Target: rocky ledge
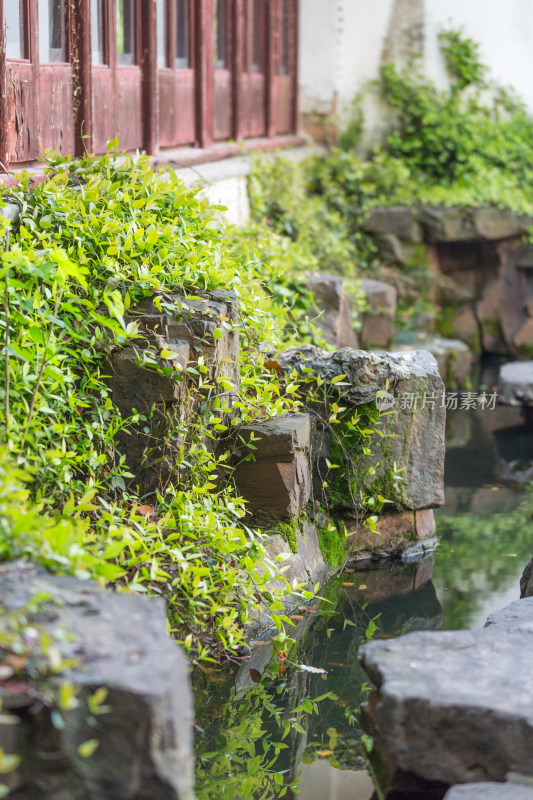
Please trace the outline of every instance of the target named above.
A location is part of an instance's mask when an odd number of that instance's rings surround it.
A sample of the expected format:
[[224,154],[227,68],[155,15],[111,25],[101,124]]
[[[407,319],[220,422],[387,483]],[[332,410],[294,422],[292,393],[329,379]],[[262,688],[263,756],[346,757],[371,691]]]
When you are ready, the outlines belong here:
[[[393,641],[368,643],[361,651],[362,664],[377,688],[366,709],[365,727],[376,737],[377,747],[392,767],[417,776],[427,781],[437,781],[446,786],[487,781],[497,783],[521,776],[522,783],[529,783],[533,777],[533,694],[531,690],[531,665],[533,661],[533,597],[516,602],[489,617],[484,629],[475,631],[415,632]],[[520,786],[514,793],[485,794],[451,793],[449,799],[467,797],[530,798]]]
[[2,775],[2,783],[9,785],[12,800],[88,800],[194,800],[194,762],[192,753],[193,709],[188,662],[167,633],[165,604],[162,599],[106,591],[93,582],[51,575],[28,563],[16,562],[0,567],[0,588],[2,655],[0,690],[3,723],[0,727],[0,746],[7,755],[16,753],[21,759],[15,769]]

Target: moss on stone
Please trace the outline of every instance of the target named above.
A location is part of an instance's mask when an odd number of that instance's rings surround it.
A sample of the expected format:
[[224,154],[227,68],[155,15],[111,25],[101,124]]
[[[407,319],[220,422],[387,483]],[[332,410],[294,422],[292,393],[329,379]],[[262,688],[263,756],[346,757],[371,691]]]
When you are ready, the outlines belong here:
[[271,529],[270,533],[280,535],[287,543],[294,554],[297,554],[297,536],[299,532],[303,532],[303,523],[304,517],[298,516],[286,523],[278,522],[275,527]]
[[320,548],[323,557],[326,563],[331,569],[336,570],[343,564],[346,556],[345,546],[344,548],[345,535],[344,528],[339,523],[335,523],[333,520],[329,520],[325,525],[317,530],[317,534]]

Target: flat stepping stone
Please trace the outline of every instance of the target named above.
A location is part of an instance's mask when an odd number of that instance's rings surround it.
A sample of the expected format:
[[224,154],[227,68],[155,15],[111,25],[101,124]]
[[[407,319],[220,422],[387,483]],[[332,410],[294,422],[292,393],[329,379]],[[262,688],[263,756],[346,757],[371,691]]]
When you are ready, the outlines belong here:
[[387,642],[371,642],[362,649],[361,658],[364,668],[378,688],[377,696],[368,709],[374,733],[383,744],[397,767],[429,780],[438,780],[450,785],[481,781],[504,781],[510,772],[533,778],[533,698],[531,665],[533,661],[533,597],[516,602],[490,617],[484,629],[476,631],[418,632]]
[[499,390],[498,400],[500,403],[515,406],[533,406],[533,361],[524,361],[505,364],[500,369],[498,384]]
[[533,786],[511,783],[475,783],[452,787],[445,796],[444,800],[533,800]]

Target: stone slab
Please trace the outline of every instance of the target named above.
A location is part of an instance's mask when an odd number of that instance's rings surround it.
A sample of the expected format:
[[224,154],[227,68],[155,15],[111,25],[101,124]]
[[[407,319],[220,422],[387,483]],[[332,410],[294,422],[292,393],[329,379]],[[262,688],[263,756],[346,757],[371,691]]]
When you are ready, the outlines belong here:
[[[285,368],[302,370],[311,383],[314,375],[320,376],[328,393],[327,408],[321,412],[328,419],[331,399],[340,398],[342,406],[349,407],[375,402],[378,391],[384,391],[387,385],[392,398],[391,413],[382,419],[381,431],[392,435],[386,439],[386,446],[358,459],[358,473],[364,481],[374,480],[386,474],[395,465],[404,468],[396,493],[398,509],[419,509],[439,507],[444,503],[444,454],[445,408],[443,408],[444,386],[434,357],[428,352],[375,353],[345,349],[332,353],[310,346],[287,350],[278,356],[279,363]],[[317,444],[318,457],[326,462],[329,432],[324,429],[321,443]],[[419,396],[419,401],[403,404],[406,396]],[[346,486],[346,506],[350,507],[352,499]],[[319,464],[318,474],[326,475],[328,469]],[[344,386],[337,386],[332,382],[341,376]],[[433,399],[422,407],[424,395]],[[370,479],[369,467],[376,468]],[[337,424],[338,434],[342,437],[342,428]]]
[[513,362],[503,365],[500,370],[498,382],[498,401],[503,404],[512,405],[516,406],[521,405],[533,406],[533,361],[524,361],[520,362]]
[[460,786],[454,786],[445,795],[444,800],[533,800],[533,786],[524,785],[516,783],[484,783],[473,783]]
[[531,690],[531,664],[533,660],[533,597],[515,603],[491,616],[482,630],[413,633],[390,642],[372,642],[361,649],[361,662],[378,689],[368,711],[377,735],[396,766],[428,780],[437,780],[449,784],[483,781],[504,781],[510,772],[533,778],[533,694]]
[[[15,751],[23,757],[16,771],[6,776],[16,799],[39,800],[45,797],[75,800],[97,797],[101,800],[194,800],[194,764],[192,746],[193,705],[186,659],[167,633],[164,600],[126,592],[108,592],[93,582],[51,575],[27,563],[16,562],[0,567],[0,602],[4,610],[0,626],[5,631],[7,612],[25,608],[32,597],[45,594],[48,598],[31,620],[37,629],[47,633],[62,660],[75,659],[71,667],[50,680],[55,686],[68,681],[78,694],[79,706],[63,713],[64,728],[51,725],[50,693],[41,691],[38,681],[26,677],[32,691],[23,695],[26,707],[19,711],[21,695],[10,690],[10,681],[4,682],[0,690],[2,713],[16,716],[19,725],[0,725],[0,745],[9,753]],[[87,696],[102,687],[107,690],[107,712],[98,716],[96,726],[88,724]],[[79,758],[78,745],[95,737],[100,744],[90,758]]]

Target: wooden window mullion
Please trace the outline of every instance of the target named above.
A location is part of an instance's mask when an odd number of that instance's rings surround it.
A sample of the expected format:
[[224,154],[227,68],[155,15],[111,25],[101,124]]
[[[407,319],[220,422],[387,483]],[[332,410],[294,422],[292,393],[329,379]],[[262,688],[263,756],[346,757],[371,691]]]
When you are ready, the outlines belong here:
[[282,22],[281,18],[282,12],[281,0],[270,0],[267,6],[266,45],[266,94],[266,131],[268,139],[275,137],[277,129],[278,80],[278,75],[280,67],[280,39]]
[[214,38],[213,33],[213,5],[212,0],[197,0],[196,11],[196,30],[195,35],[196,65],[196,113],[197,141],[201,147],[209,147],[212,141],[213,97]]
[[157,77],[157,0],[143,0],[142,5],[137,5],[138,23],[137,29],[140,40],[140,58],[138,62],[142,70],[142,98],[143,120],[143,145],[148,154],[153,154],[157,152],[159,140],[159,129],[158,120],[159,104],[158,99],[159,85]]
[[75,101],[75,152],[79,157],[87,151],[92,153],[93,145],[92,83],[91,0],[74,0],[72,4],[73,13],[71,23],[71,59],[73,66]]
[[242,77],[246,62],[245,43],[245,5],[249,0],[234,0],[232,9],[233,19],[233,25],[232,58],[231,62],[232,76],[232,110],[233,118],[232,122],[233,132],[233,138],[238,141],[243,138],[244,126],[243,114]]

